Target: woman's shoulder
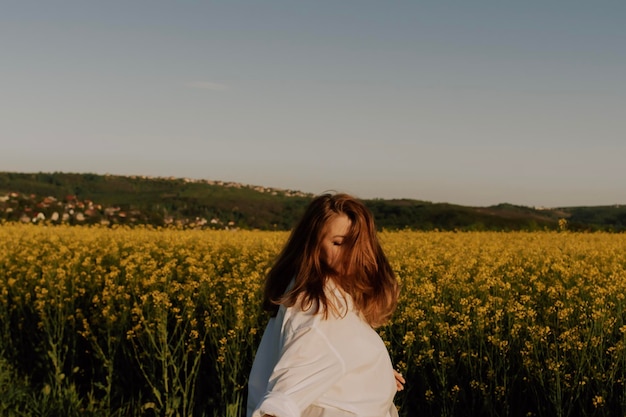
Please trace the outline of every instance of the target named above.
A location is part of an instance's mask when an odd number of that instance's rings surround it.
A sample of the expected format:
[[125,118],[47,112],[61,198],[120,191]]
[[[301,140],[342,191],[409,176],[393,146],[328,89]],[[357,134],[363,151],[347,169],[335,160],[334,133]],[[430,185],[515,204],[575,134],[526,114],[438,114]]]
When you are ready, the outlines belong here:
[[336,318],[342,318],[352,313],[357,314],[353,300],[350,294],[346,293],[334,280],[330,279],[326,282],[325,293],[328,301],[329,313],[333,313]]
[[335,282],[329,280],[324,289],[324,293],[327,303],[326,305],[313,298],[307,298],[304,294],[300,294],[296,302],[292,305],[288,307],[281,305],[283,312],[285,322],[288,322],[292,328],[310,327],[317,327],[323,324],[328,324],[343,319],[349,314],[354,312],[352,298],[339,287]]

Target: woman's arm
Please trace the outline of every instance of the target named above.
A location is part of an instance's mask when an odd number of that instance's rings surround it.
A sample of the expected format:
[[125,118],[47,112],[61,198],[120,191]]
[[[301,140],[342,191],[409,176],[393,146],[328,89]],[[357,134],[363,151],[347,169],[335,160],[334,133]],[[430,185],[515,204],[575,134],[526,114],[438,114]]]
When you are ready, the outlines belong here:
[[307,327],[296,331],[289,337],[284,346],[279,359],[268,382],[268,392],[257,406],[253,416],[288,416],[297,415],[325,392],[345,374],[345,364],[328,340],[325,334],[315,327]]

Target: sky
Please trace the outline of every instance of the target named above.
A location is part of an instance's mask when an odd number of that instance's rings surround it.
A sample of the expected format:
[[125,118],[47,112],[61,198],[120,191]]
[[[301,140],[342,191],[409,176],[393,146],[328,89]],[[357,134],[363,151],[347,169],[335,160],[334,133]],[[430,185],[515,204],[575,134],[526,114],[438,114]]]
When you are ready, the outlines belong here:
[[503,203],[540,207],[596,206],[626,203],[626,1],[534,0],[514,1],[284,0],[172,1],[150,0],[64,1],[0,0],[0,172],[67,172],[207,179],[302,191],[316,194],[331,190],[350,193],[360,198],[406,198],[471,206],[488,206]]

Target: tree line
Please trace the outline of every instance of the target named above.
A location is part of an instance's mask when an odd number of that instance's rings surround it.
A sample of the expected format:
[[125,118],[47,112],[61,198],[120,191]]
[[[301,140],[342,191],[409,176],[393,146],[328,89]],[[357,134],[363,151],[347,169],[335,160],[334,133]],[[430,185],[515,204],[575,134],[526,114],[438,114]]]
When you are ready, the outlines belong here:
[[[66,173],[22,173],[0,172],[0,220],[11,221],[81,224],[145,224],[157,226],[275,230],[290,230],[314,195],[301,192],[229,182],[173,178]],[[554,209],[538,209],[504,203],[489,207],[473,207],[408,199],[371,199],[364,201],[373,214],[379,228],[391,230],[405,229],[418,230],[487,230],[491,231],[538,230],[559,230],[565,228],[574,231],[611,231],[620,232],[626,230],[626,206],[573,207]]]

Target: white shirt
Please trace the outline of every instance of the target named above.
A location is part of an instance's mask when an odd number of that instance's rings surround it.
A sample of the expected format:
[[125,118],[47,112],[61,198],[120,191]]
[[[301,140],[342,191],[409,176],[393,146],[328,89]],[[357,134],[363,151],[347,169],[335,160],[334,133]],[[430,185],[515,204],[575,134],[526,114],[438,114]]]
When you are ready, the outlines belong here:
[[[280,417],[396,417],[398,413],[392,401],[397,389],[391,361],[385,345],[379,336],[352,308],[351,300],[348,296],[343,306],[349,310],[343,318],[330,314],[325,320],[322,313],[313,314],[313,309],[302,311],[298,303],[288,309],[281,305],[276,317],[270,319],[258,348],[249,378],[247,410],[247,417],[259,417],[265,414]],[[338,294],[339,290],[335,289],[331,293]]]

